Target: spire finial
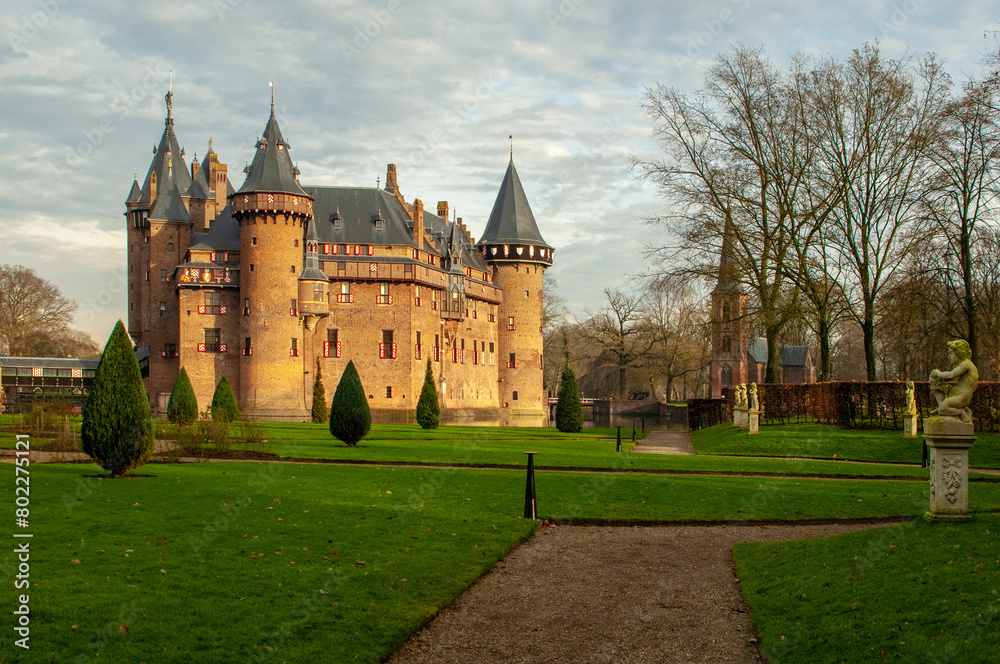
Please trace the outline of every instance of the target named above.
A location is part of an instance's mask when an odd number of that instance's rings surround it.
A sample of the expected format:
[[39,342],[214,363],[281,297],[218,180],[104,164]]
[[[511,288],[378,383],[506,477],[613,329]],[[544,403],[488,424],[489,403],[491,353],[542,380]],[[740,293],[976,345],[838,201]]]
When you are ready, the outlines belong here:
[[134,171],[134,178],[137,182],[137,168],[135,168]]
[[379,189],[380,187],[380,176],[381,175],[377,176],[377,187],[375,188]]
[[510,145],[510,159],[512,163],[513,157],[513,139],[512,135],[513,134],[509,135]]
[[172,69],[170,72],[170,81],[168,89],[168,93],[165,95],[165,99],[167,115],[165,120],[165,124],[169,126],[173,124],[172,117]]
[[213,140],[211,136],[210,137],[208,145],[209,149],[208,152],[211,153],[212,153],[213,149]]
[[269,81],[269,85],[271,94],[271,114],[273,117],[274,113],[274,88],[273,81]]

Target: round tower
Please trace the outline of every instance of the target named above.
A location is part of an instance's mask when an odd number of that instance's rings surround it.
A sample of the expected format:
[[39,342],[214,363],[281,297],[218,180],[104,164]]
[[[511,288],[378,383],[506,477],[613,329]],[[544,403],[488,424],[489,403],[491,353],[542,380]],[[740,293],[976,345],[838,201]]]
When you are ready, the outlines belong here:
[[298,305],[299,277],[303,270],[305,230],[312,216],[313,199],[299,186],[296,169],[291,162],[288,143],[282,136],[275,117],[272,101],[271,114],[262,137],[257,141],[254,159],[246,170],[248,176],[242,187],[229,198],[231,212],[240,224],[240,293],[242,309],[240,346],[242,350],[239,397],[241,412],[263,419],[302,419],[309,416],[305,397],[309,358],[305,356],[304,332]]
[[543,378],[543,337],[542,333],[543,277],[545,269],[552,264],[553,251],[540,234],[515,168],[511,159],[486,228],[477,245],[486,260],[494,269],[494,282],[503,292],[497,315],[498,339],[498,388],[501,406],[508,408],[512,414],[540,415],[548,413]]

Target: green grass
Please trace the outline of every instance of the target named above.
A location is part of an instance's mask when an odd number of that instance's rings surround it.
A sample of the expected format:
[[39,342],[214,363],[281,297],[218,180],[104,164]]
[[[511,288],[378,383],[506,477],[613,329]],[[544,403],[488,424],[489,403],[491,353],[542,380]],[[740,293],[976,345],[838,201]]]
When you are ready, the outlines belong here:
[[[57,465],[31,466],[31,644],[33,661],[75,661],[80,654],[99,662],[243,662],[255,654],[270,661],[379,661],[494,564],[497,559],[533,531],[535,523],[518,518],[523,509],[523,476],[510,472],[308,466],[248,463],[145,466],[141,471],[157,477],[114,480],[91,478],[95,468]],[[17,563],[12,544],[0,559],[4,579],[12,579]],[[6,513],[13,514],[13,479],[4,487]],[[5,615],[12,615],[15,592],[7,592],[1,605]]]
[[956,663],[969,664],[998,661],[1000,634],[1000,515],[977,515],[973,521],[960,524],[915,521],[895,526],[822,539],[733,545],[739,579],[762,642],[762,652],[770,663],[807,662],[811,664],[867,661]]
[[[690,433],[693,444],[698,454],[787,457],[799,457],[916,464],[921,462],[922,438],[905,439],[900,432],[881,430],[849,430],[821,424],[805,424],[761,427],[760,434],[752,436],[726,423]],[[976,442],[970,450],[970,464],[975,467],[1000,468],[1000,435],[989,433],[978,433]]]

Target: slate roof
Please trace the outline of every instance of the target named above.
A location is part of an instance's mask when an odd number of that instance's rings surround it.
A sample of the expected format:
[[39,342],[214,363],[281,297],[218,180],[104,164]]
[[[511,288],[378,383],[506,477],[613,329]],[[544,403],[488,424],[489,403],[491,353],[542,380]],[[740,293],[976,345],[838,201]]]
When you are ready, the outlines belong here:
[[204,158],[187,191],[189,197],[201,199],[208,199],[212,198],[213,184],[209,182],[209,172],[210,158],[214,153],[210,147]]
[[237,193],[266,192],[276,192],[307,195],[295,178],[297,170],[292,163],[289,153],[289,145],[280,132],[272,105],[271,114],[262,136],[258,141],[253,161],[248,168],[247,178]]
[[165,120],[165,128],[141,189],[139,203],[148,205],[151,200],[151,176],[155,171],[157,179],[157,194],[170,186],[167,181],[172,180],[179,191],[186,193],[192,181],[179,144],[173,130],[173,120],[171,116],[171,101],[172,95],[168,92],[167,99],[167,116]]
[[768,351],[766,338],[758,337],[752,337],[748,342],[747,352],[757,364],[766,364],[768,359]]
[[96,369],[99,363],[99,359],[55,358],[17,357],[12,357],[2,356],[0,359],[0,366],[18,368],[40,367],[54,369]]
[[[806,366],[806,361],[809,354],[809,347],[806,345],[782,345],[779,349],[779,365],[785,367]],[[766,338],[760,337],[754,337],[749,340],[747,351],[755,362],[759,364],[767,364],[767,342]]]
[[134,179],[130,192],[126,200],[126,205],[130,205],[139,201],[141,194],[141,189],[138,184],[137,179]]
[[164,183],[166,187],[157,186],[157,195],[149,214],[149,220],[189,223],[193,223],[185,205],[176,178],[170,173],[176,169],[168,167],[168,176]]
[[548,247],[538,229],[512,159],[511,159],[488,222],[478,244],[529,244]]
[[736,275],[737,265],[733,257],[733,251],[732,247],[734,231],[731,220],[727,219],[725,226],[722,245],[720,255],[720,263],[718,279],[715,287],[712,293],[729,292],[737,292],[741,290]]
[[238,221],[231,214],[230,207],[226,206],[213,223],[208,231],[204,233],[191,233],[191,249],[195,249],[219,251],[240,251],[240,229]]

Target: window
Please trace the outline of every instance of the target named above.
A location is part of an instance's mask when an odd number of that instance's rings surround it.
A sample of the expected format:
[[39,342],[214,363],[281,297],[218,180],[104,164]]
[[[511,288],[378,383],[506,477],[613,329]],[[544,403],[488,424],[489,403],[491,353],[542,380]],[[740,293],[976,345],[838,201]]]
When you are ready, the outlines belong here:
[[525,290],[524,292],[525,294],[525,298],[528,299],[530,298],[530,295],[529,290]]
[[168,242],[167,248],[168,252],[173,252],[174,248],[174,246],[172,242],[170,242],[169,244]]
[[731,352],[731,337],[726,336],[721,339],[721,348],[722,352],[727,353]]
[[732,369],[729,365],[724,365],[721,370],[720,374],[720,383],[722,387],[731,386],[733,382]]
[[518,399],[518,393],[517,391],[513,391],[512,394],[512,399],[513,401],[517,401]]
[[313,293],[313,301],[318,302],[322,302],[324,297],[323,292],[323,284],[314,284]]
[[296,247],[300,246],[299,245],[299,240],[297,239],[296,238],[293,242],[293,246]]
[[221,343],[221,328],[204,328],[204,342],[199,345],[198,352],[225,352],[225,345]]
[[250,303],[250,299],[245,297],[244,302],[243,315],[250,315],[251,309]]
[[255,246],[257,245],[257,239],[256,237],[252,237],[252,245]]
[[512,316],[508,318],[507,330],[510,331],[514,331],[516,328],[514,321],[515,320],[513,316]]
[[434,290],[432,293],[432,310],[438,310],[439,306],[438,301],[438,291]]
[[224,309],[221,305],[221,293],[213,292],[206,292],[204,295],[204,303],[198,307],[198,314],[219,314],[224,313]]
[[251,337],[245,337],[245,341],[243,353],[244,356],[252,356],[253,352],[252,351],[252,341]]
[[254,264],[250,263],[252,264],[249,264],[249,270],[250,272],[254,272]]
[[297,303],[297,299],[290,299],[290,316],[297,316],[298,314]]
[[435,362],[441,362],[440,353],[440,344],[439,335],[435,333],[434,346],[434,358],[433,358]]
[[421,291],[419,285],[415,285],[415,306],[419,307],[422,306]]
[[387,385],[386,390],[386,398],[392,398],[392,387]]
[[350,291],[350,282],[345,281],[340,283],[341,288],[337,298],[337,303],[353,303],[353,295]]
[[169,282],[169,279],[167,275],[167,271],[165,270],[160,270],[161,281],[164,282]]
[[166,317],[167,312],[166,307],[166,303],[162,301],[159,304],[159,316],[162,317]]
[[422,359],[422,355],[421,332],[416,330],[416,341],[414,349],[414,358],[418,360]]
[[517,369],[516,355],[515,353],[510,353],[508,362],[507,367]]
[[396,359],[397,355],[397,349],[396,345],[393,341],[393,330],[382,330],[382,341],[379,345],[379,359]]
[[290,272],[294,274],[296,271],[295,267],[296,266],[292,265],[290,267]]
[[404,265],[404,276],[407,277],[412,277],[413,268],[412,264],[408,263]]
[[377,297],[377,304],[392,304],[392,299],[389,293],[389,283],[379,283],[379,294]]
[[459,356],[460,363],[465,364],[465,339],[463,338],[460,343],[461,343],[460,351]]
[[299,357],[299,351],[297,342],[297,338],[291,338],[290,357]]
[[324,343],[324,357],[328,358],[332,357],[337,358],[341,358],[341,344],[339,338],[339,329],[327,329],[327,339]]
[[177,350],[177,344],[173,343],[164,343],[164,349],[161,354],[162,357],[167,358],[176,358],[180,356]]

